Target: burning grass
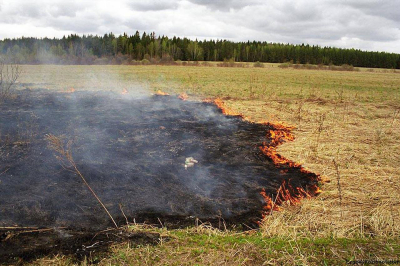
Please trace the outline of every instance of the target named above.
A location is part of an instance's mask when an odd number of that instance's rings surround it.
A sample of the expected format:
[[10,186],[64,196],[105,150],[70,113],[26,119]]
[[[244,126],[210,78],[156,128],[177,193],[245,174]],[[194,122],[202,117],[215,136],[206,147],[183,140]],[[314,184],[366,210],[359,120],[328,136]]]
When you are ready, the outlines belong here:
[[[285,125],[280,122],[273,123],[269,122],[259,122],[272,128],[268,133],[269,142],[263,142],[261,146],[259,147],[263,154],[273,161],[276,167],[283,168],[280,173],[284,174],[287,173],[289,168],[294,168],[298,169],[303,173],[307,174],[309,179],[315,182],[320,182],[322,178],[318,175],[306,170],[298,163],[289,160],[278,154],[276,150],[278,146],[288,141],[293,141],[294,137],[290,132],[295,128],[288,125]],[[289,205],[295,205],[300,203],[301,199],[306,198],[310,198],[321,193],[319,186],[315,184],[307,186],[305,189],[301,187],[293,187],[290,179],[283,181],[281,185],[275,194],[275,199],[266,193],[265,188],[260,192],[266,203],[264,207],[264,212],[263,217],[271,215],[273,211],[280,211],[280,206],[285,203]],[[214,100],[214,103],[222,110],[223,114],[242,118],[246,121],[246,117],[242,114],[236,112],[226,107],[226,106],[220,98]]]

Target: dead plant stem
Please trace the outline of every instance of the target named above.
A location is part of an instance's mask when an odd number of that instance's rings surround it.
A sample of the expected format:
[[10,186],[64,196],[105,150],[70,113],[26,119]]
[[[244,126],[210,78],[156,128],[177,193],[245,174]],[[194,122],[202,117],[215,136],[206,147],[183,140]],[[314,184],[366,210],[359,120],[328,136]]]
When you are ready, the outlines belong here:
[[117,224],[111,215],[106,207],[102,202],[100,199],[87,182],[86,180],[79,170],[76,166],[75,162],[73,160],[72,162],[70,161],[75,171],[80,177],[84,183],[85,184],[96,199],[103,208],[110,218],[114,224],[117,229],[118,227],[118,225]]
[[335,159],[333,159],[333,163],[335,167],[337,176],[337,183],[338,191],[339,195],[340,205],[342,205],[342,194],[340,180],[340,176],[339,167]]

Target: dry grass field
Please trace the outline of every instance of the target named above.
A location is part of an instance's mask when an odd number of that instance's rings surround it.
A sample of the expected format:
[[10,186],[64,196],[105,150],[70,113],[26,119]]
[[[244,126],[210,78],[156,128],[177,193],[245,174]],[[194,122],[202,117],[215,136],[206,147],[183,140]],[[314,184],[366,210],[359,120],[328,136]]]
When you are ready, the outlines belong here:
[[[161,230],[163,235],[170,240],[155,247],[116,247],[111,254],[99,261],[103,265],[126,264],[200,264],[217,264],[272,265],[277,264],[320,265],[345,264],[345,260],[371,259],[376,260],[399,259],[400,249],[400,141],[400,74],[389,70],[346,72],[342,71],[282,69],[275,64],[266,64],[264,68],[237,68],[206,66],[25,66],[19,82],[25,87],[65,90],[72,88],[76,90],[127,90],[131,93],[148,93],[159,89],[174,94],[187,93],[192,100],[219,96],[228,107],[255,121],[282,121],[297,128],[293,131],[296,139],[279,147],[278,152],[290,160],[301,163],[308,170],[321,174],[326,181],[322,185],[323,192],[318,197],[304,200],[297,206],[284,206],[283,210],[266,217],[259,232],[252,234],[233,232],[223,232],[203,227],[184,230]],[[39,259],[36,264],[69,264],[74,263],[64,257]]]

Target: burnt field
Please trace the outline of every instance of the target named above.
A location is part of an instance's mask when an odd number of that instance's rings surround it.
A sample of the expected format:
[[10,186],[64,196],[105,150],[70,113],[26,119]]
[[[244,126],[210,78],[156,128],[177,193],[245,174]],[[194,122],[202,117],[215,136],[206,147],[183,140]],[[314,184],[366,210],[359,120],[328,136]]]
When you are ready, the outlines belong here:
[[[111,224],[108,218],[76,174],[62,168],[53,151],[49,149],[45,134],[61,135],[64,141],[73,140],[71,152],[79,169],[110,211],[114,217],[122,217],[120,205],[130,219],[135,218],[137,222],[153,221],[157,218],[172,221],[176,225],[195,218],[210,220],[224,219],[230,221],[253,223],[260,219],[264,200],[260,193],[263,188],[268,195],[274,195],[284,180],[294,186],[305,188],[314,184],[306,174],[295,168],[284,171],[277,168],[259,149],[261,143],[267,141],[268,126],[244,121],[239,118],[224,116],[214,104],[198,102],[183,101],[171,96],[157,96],[136,98],[105,92],[86,92],[64,93],[25,90],[18,93],[17,98],[0,106],[1,139],[0,202],[0,223],[5,226],[64,226],[84,228],[101,228]],[[193,167],[185,168],[185,159],[191,157],[198,161]]]
[[[244,225],[254,227],[261,219],[266,203],[261,191],[273,199],[283,183],[307,191],[307,187],[316,185],[316,175],[302,171],[299,167],[276,167],[273,161],[264,154],[260,148],[263,144],[272,142],[267,133],[273,128],[267,125],[248,122],[238,117],[225,115],[212,103],[184,101],[172,96],[156,96],[136,97],[108,92],[85,92],[63,93],[40,90],[25,90],[17,92],[15,98],[0,105],[0,124],[1,134],[0,157],[0,225],[4,227],[32,227],[37,228],[52,227],[91,231],[100,230],[112,225],[110,219],[74,171],[63,168],[46,139],[47,134],[59,136],[64,143],[71,142],[70,150],[78,168],[120,226],[126,223],[121,208],[129,222],[161,224],[171,227],[179,227],[194,224],[196,219],[218,225],[223,221],[229,225]],[[55,232],[50,234],[50,238],[62,238],[61,234]],[[190,156],[198,163],[186,164]],[[10,238],[5,233],[3,238]],[[18,242],[21,238],[13,238]]]

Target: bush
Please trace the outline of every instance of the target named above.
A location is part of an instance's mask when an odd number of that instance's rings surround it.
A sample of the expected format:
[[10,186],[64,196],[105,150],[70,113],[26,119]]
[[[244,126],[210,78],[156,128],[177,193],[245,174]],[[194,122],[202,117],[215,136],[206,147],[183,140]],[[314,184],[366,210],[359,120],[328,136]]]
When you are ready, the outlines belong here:
[[154,65],[159,63],[159,59],[158,61],[157,58],[151,58],[150,60],[150,64],[153,64]]
[[255,67],[264,68],[264,64],[258,61],[254,63],[253,66]]
[[293,66],[294,65],[290,62],[287,62],[283,63],[279,65],[278,66],[278,67],[283,68],[288,68]]
[[189,63],[191,62],[187,63],[191,66],[198,66],[201,64],[197,61],[192,61],[194,62]]
[[353,71],[354,69],[354,67],[352,65],[344,64],[341,66],[341,70],[348,71]]
[[166,54],[168,55],[163,55],[159,62],[159,64],[164,65],[174,65],[175,63],[173,59],[170,55]]
[[217,66],[220,67],[243,67],[243,64],[236,64],[234,59],[232,58],[230,59],[223,59],[225,60],[221,63],[218,63]]
[[146,59],[142,59],[144,60],[141,60],[141,64],[144,65],[150,65],[150,61]]

